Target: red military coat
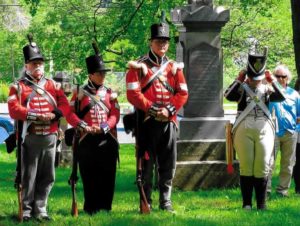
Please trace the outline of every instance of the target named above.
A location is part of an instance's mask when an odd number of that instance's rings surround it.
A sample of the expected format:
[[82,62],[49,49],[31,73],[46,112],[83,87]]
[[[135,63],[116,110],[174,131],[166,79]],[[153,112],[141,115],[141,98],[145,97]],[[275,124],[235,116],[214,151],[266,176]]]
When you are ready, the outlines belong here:
[[[156,79],[147,90],[143,94],[142,90],[148,83],[155,71],[159,70],[160,65],[156,64],[150,60],[148,56],[145,56],[138,61],[132,61],[128,63],[129,69],[126,75],[127,97],[128,101],[137,108],[147,112],[154,103],[160,106],[166,106],[170,104],[174,106],[177,112],[186,102],[188,97],[188,91],[187,86],[184,75],[182,71],[183,65],[178,63],[174,61],[170,61],[167,66],[163,71],[160,79]],[[174,93],[170,92],[162,83],[161,81],[165,81],[174,89]],[[170,116],[169,120],[176,122],[176,113]]]
[[[59,112],[63,116],[69,116],[68,121],[72,126],[76,126],[81,121],[76,117],[75,117],[70,114],[71,110],[67,99],[65,95],[55,81],[45,78],[41,79],[40,84],[42,84],[43,89],[46,90],[53,100],[54,101],[49,101],[49,97],[46,97],[45,94],[41,94],[37,92],[33,95],[33,87],[25,78],[25,77],[32,80],[31,78],[25,75],[16,83],[11,86],[10,88],[8,100],[8,106],[10,117],[17,120],[32,122],[30,130],[32,132],[40,135],[44,135],[57,132],[58,126],[58,121],[54,120],[46,122],[36,120],[32,120],[29,118],[29,114],[32,113],[38,114]],[[56,102],[56,106],[52,103]]]
[[[76,112],[76,114],[82,118],[89,126],[99,126],[106,133],[111,130],[112,134],[116,136],[116,126],[120,118],[120,108],[116,97],[112,90],[104,86],[100,86],[97,90],[92,88],[88,85],[83,86],[80,90],[78,95],[76,91],[74,91],[71,101],[70,105],[71,105],[73,111],[75,112],[75,102],[78,96],[79,106],[79,112]],[[108,110],[107,112],[100,106],[96,104],[91,104],[93,102],[89,96],[84,93],[82,89],[83,89],[95,98],[99,100],[101,99],[102,103],[106,106]],[[81,114],[85,109],[89,110],[82,116]],[[88,107],[89,104],[92,107]]]

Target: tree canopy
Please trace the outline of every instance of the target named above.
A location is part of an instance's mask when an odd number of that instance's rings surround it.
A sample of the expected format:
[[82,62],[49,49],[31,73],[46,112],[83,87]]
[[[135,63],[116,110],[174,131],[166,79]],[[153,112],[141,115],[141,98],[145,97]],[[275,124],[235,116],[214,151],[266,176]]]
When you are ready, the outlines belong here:
[[[114,71],[125,71],[128,60],[136,58],[148,51],[149,28],[151,24],[158,21],[162,10],[166,10],[167,18],[170,18],[170,10],[176,7],[185,5],[189,1],[179,0],[59,0],[54,1],[48,0],[1,0],[6,4],[20,4],[20,6],[3,7],[0,16],[8,18],[8,13],[18,15],[19,20],[23,21],[28,20],[28,26],[22,23],[22,28],[16,29],[5,20],[0,25],[0,41],[1,45],[0,60],[0,74],[3,79],[10,82],[13,71],[18,72],[23,65],[22,47],[27,44],[26,34],[31,32],[46,58],[46,70],[52,74],[56,71],[68,71],[72,73],[78,73],[82,76],[86,76],[85,63],[85,58],[93,53],[91,43],[94,38],[99,46],[105,60]],[[224,68],[225,86],[230,81],[245,64],[246,57],[249,49],[255,42],[262,46],[269,46],[268,68],[273,69],[277,63],[286,63],[295,74],[294,52],[292,39],[291,5],[289,0],[231,0],[214,0],[214,6],[223,6],[230,9],[230,20],[223,29],[221,35],[224,54]],[[176,27],[170,23],[172,37],[176,36]],[[170,50],[171,57],[175,57],[175,44],[173,43]]]

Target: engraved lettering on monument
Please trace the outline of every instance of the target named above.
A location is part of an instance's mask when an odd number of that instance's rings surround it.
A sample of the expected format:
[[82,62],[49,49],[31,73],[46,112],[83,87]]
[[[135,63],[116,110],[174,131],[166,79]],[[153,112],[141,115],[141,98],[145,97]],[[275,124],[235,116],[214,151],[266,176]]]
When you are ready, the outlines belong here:
[[189,90],[189,98],[188,102],[186,106],[186,111],[190,113],[190,116],[206,116],[211,114],[208,112],[214,112],[213,108],[219,105],[220,99],[219,101],[220,83],[219,85],[220,67],[219,54],[218,49],[209,45],[205,43],[203,43],[196,48],[190,50],[190,55],[188,69],[189,67],[189,76],[188,80]]

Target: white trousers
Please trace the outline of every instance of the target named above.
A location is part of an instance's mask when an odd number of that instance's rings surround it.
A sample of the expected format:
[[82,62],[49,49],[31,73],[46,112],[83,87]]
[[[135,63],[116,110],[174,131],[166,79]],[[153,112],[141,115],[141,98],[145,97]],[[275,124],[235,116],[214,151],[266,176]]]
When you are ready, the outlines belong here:
[[262,178],[267,177],[270,169],[270,163],[273,150],[274,146],[275,133],[272,125],[270,121],[265,117],[261,117],[247,116],[237,127],[234,132],[233,139],[234,147],[237,153],[240,164],[240,176],[253,176],[257,178]]

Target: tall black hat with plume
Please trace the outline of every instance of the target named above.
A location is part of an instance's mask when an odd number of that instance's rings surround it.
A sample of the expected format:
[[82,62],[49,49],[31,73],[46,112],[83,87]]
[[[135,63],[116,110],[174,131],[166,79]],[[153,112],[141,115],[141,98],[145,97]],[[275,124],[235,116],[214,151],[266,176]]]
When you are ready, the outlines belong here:
[[151,38],[149,39],[165,39],[170,40],[169,31],[169,26],[166,20],[165,11],[162,11],[161,16],[160,23],[156,24],[152,24],[151,29]]
[[106,72],[112,70],[110,69],[106,69],[105,66],[103,59],[100,53],[99,49],[95,40],[92,42],[92,46],[95,52],[95,55],[92,55],[86,58],[86,64],[89,75],[90,74],[97,72]]
[[31,33],[27,35],[27,36],[29,43],[29,44],[23,47],[23,52],[25,63],[27,63],[34,60],[43,60],[44,62],[44,58],[40,51],[40,50],[35,42],[33,42],[33,35]]
[[252,54],[249,53],[248,56],[247,72],[247,76],[253,79],[254,80],[262,80],[265,76],[264,72],[265,72],[267,57],[268,52],[268,48],[264,46],[264,50],[263,54],[256,53]]

